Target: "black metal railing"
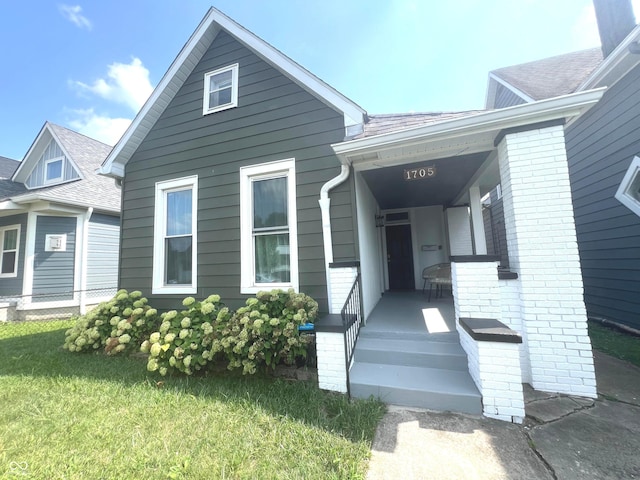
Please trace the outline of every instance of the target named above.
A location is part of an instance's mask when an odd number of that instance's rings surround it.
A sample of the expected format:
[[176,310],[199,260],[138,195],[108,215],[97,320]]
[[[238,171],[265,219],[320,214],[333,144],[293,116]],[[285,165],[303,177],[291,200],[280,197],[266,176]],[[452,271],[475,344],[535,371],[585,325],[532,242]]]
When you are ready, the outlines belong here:
[[358,273],[344,305],[341,311],[341,315],[344,328],[345,356],[347,373],[347,387],[350,391],[349,382],[349,370],[355,347],[359,334],[362,321],[362,306],[361,295],[360,274]]

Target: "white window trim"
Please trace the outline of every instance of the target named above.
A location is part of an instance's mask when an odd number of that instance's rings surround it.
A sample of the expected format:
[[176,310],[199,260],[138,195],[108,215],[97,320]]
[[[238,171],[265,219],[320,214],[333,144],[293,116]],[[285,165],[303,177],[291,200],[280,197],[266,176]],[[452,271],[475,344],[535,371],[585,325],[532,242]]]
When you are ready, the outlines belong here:
[[640,216],[640,200],[638,199],[629,191],[634,184],[640,177],[640,157],[635,156],[623,178],[615,195],[615,198],[628,208],[633,211],[636,215]]
[[[60,183],[64,178],[65,170],[65,156],[53,158],[44,161],[43,184],[48,185],[56,183]],[[60,161],[61,165],[60,175],[61,176],[49,179],[47,177],[48,168],[49,164],[54,163]]]
[[[262,290],[269,290],[277,288],[285,289],[292,288],[299,292],[298,244],[297,236],[296,182],[295,169],[295,158],[278,161],[240,168],[240,202],[241,234],[241,279],[240,294],[254,294]],[[251,180],[255,178],[273,178],[284,174],[287,178],[288,198],[288,218],[290,258],[290,283],[255,283],[255,268],[254,245],[252,227],[252,197]]]
[[[221,68],[214,71],[208,72],[204,75],[203,108],[203,115],[205,115],[236,107],[238,103],[238,78],[239,64],[238,63]],[[226,104],[210,107],[209,104],[210,93],[209,88],[209,79],[214,76],[228,71],[232,71],[231,92],[231,102]]]
[[2,265],[2,261],[4,253],[4,236],[6,231],[11,230],[17,230],[16,250],[15,248],[16,255],[14,262],[14,266],[13,273],[6,273],[4,274],[0,273],[0,278],[13,278],[17,277],[19,268],[20,240],[21,228],[20,224],[13,225],[0,227],[0,268]]
[[[198,175],[164,181],[156,182],[155,187],[154,241],[153,254],[152,294],[192,294],[197,293],[197,243],[198,185]],[[176,189],[183,189],[189,186],[192,190],[192,283],[188,285],[165,285],[164,281],[165,255],[165,244],[164,237],[166,214],[165,192]]]

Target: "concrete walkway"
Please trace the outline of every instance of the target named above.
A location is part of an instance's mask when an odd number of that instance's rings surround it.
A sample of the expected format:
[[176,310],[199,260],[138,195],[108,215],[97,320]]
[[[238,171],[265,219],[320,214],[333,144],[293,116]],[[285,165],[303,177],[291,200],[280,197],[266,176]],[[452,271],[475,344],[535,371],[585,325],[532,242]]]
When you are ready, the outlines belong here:
[[391,407],[379,425],[373,445],[367,480],[398,479],[558,479],[640,479],[640,368],[595,351],[595,362],[599,399],[595,400],[534,391],[526,385],[525,394],[527,419],[522,426],[485,418],[446,413],[413,410]]

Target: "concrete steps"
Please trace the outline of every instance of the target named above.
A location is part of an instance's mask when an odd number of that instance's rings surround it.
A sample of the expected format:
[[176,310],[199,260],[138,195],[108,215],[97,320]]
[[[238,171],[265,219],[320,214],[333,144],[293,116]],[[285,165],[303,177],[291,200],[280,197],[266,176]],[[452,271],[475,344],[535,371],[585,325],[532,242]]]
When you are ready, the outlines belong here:
[[466,355],[459,343],[458,335],[454,332],[445,334],[423,335],[382,332],[367,332],[366,326],[362,330],[354,352],[354,360],[349,374],[351,395],[357,398],[377,397],[386,403],[445,411],[453,411],[474,414],[482,414],[481,396],[468,372]]

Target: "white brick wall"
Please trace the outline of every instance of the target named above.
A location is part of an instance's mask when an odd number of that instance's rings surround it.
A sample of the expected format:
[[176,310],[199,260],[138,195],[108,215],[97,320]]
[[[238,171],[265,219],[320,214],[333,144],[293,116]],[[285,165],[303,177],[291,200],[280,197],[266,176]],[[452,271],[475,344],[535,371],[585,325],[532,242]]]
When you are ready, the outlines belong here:
[[462,317],[481,318],[490,318],[501,320],[502,312],[502,307],[500,299],[500,288],[498,283],[497,268],[498,262],[483,262],[465,263],[452,262],[452,274],[456,320]]
[[329,268],[330,278],[330,284],[329,301],[330,313],[340,313],[356,278],[358,272],[357,267],[342,267],[338,268]]
[[344,337],[342,333],[324,332],[316,332],[317,366],[319,388],[343,393],[347,393],[347,380],[345,360]]
[[531,375],[527,342],[526,331],[523,327],[521,314],[522,306],[520,295],[520,283],[519,279],[510,279],[508,280],[499,280],[501,304],[502,304],[502,322],[517,332],[522,336],[523,343],[519,345],[521,372],[522,370],[522,382],[527,383],[531,383]]
[[565,148],[563,126],[555,126],[537,130],[509,134],[499,143],[498,150],[508,248],[511,268],[519,274],[522,326],[522,333],[528,350],[532,385],[535,389],[592,397],[597,397],[591,346],[587,331],[586,314],[583,298],[583,287],[578,253]]

